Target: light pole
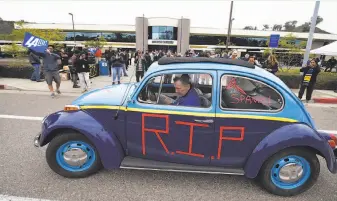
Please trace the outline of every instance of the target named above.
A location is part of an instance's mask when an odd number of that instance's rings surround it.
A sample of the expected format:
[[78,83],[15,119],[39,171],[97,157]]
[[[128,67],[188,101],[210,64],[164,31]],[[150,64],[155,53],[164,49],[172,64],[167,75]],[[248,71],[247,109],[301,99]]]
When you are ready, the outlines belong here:
[[235,18],[232,18],[233,2],[232,0],[231,2],[230,15],[229,20],[228,31],[227,36],[226,47],[227,53],[228,51],[228,45],[230,41],[230,36],[231,32],[232,22],[234,19]]
[[71,13],[68,14],[71,15],[72,19],[73,31],[74,45],[74,50],[75,52],[76,43],[75,34],[74,23],[73,14]]
[[181,18],[181,24],[180,37],[180,49],[179,47],[180,50],[181,55],[182,53],[182,38],[183,24],[183,15]]
[[315,31],[317,16],[318,16],[318,12],[320,3],[320,1],[316,1],[316,2],[313,15],[311,19],[311,25],[309,34],[306,46],[306,49],[303,60],[302,67],[305,67],[307,65],[307,61],[309,58],[309,56],[313,39],[313,35]]
[[[144,31],[145,33],[144,26],[145,17],[143,13],[143,55],[145,51],[145,46],[144,43],[145,39],[144,36],[145,34]],[[148,39],[147,37],[146,40]]]

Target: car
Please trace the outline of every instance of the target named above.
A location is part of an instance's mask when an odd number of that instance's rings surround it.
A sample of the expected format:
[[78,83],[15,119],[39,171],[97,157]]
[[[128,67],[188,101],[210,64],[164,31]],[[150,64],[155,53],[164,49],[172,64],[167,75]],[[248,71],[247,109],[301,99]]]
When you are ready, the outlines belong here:
[[[219,58],[177,58],[162,58],[150,66],[141,82],[108,86],[85,93],[61,110],[47,116],[43,119],[41,131],[34,139],[34,145],[38,147],[48,146],[46,150],[46,160],[51,169],[58,174],[70,178],[81,178],[94,174],[102,168],[110,170],[120,168],[142,170],[151,170],[200,173],[241,175],[259,181],[266,190],[273,194],[283,196],[293,196],[308,190],[316,182],[320,172],[320,163],[317,156],[323,156],[330,172],[335,174],[337,170],[336,157],[336,136],[318,131],[312,118],[302,103],[288,87],[276,76],[245,61]],[[194,96],[188,101],[182,101],[190,92]],[[182,95],[183,87],[189,87],[186,93]]]

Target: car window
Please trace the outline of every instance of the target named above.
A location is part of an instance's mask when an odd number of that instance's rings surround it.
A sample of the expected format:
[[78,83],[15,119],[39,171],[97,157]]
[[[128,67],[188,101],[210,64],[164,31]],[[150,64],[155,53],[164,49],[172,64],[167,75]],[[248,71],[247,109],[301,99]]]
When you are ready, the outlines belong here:
[[228,75],[223,75],[221,79],[221,108],[226,109],[252,110],[265,110],[276,111],[282,109],[284,103],[283,98],[276,90],[266,84],[263,83],[256,80],[244,77]]
[[143,103],[151,104],[168,105],[173,105],[191,107],[202,107],[207,108],[211,106],[212,98],[212,93],[213,79],[210,74],[162,74],[164,75],[157,76],[150,79],[143,88],[138,96],[138,100]]

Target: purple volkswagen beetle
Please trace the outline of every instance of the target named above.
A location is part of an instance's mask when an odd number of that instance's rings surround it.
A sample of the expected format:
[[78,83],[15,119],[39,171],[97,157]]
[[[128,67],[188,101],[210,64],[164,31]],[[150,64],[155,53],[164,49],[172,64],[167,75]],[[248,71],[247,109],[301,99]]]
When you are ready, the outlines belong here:
[[62,110],[49,115],[42,121],[42,131],[36,136],[34,145],[38,147],[48,145],[46,152],[47,163],[53,171],[65,177],[85,177],[97,172],[102,168],[108,169],[127,168],[125,169],[171,171],[203,173],[243,175],[248,178],[258,178],[265,189],[274,194],[284,196],[296,195],[310,188],[317,180],[320,170],[320,165],[317,154],[323,157],[330,172],[336,173],[336,136],[318,132],[312,119],[302,103],[280,79],[268,72],[244,61],[236,61],[224,59],[198,58],[163,58],[151,65],[141,83],[121,84],[94,90],[82,95]]

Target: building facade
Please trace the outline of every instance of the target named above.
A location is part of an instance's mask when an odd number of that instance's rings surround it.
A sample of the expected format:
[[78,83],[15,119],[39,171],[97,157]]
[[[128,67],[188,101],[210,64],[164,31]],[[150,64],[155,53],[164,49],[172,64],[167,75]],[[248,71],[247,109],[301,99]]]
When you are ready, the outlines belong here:
[[[40,29],[58,29],[62,31],[65,36],[64,40],[59,42],[71,46],[83,46],[84,41],[95,40],[100,37],[104,37],[108,42],[106,47],[111,47],[115,49],[152,50],[170,50],[174,52],[179,52],[184,53],[187,49],[202,50],[207,50],[224,49],[227,38],[227,29],[200,27],[191,27],[189,19],[183,18],[179,19],[169,18],[156,18],[136,17],[134,25],[114,25],[92,24],[75,24],[75,29],[74,31],[71,23],[67,24],[47,23],[27,23],[25,26],[29,28]],[[268,38],[271,34],[278,34],[282,37],[292,33],[296,38],[295,43],[306,42],[308,37],[308,33],[267,31],[232,29],[231,33],[229,49],[238,49],[242,52],[250,51],[254,51],[258,52],[268,48],[267,44]],[[337,40],[337,34],[327,34],[315,33],[312,48],[313,49],[323,46]],[[0,39],[0,45],[12,42]],[[14,28],[17,28],[14,24]],[[20,41],[15,42],[20,43]]]

